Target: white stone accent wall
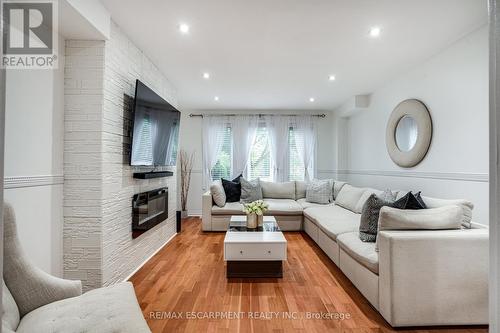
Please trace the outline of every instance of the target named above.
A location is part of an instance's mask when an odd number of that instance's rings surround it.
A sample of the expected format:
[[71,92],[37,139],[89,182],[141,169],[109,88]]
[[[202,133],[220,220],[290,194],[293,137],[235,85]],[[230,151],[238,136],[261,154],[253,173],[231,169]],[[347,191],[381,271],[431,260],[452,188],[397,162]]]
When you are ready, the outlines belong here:
[[[114,23],[111,28],[111,39],[106,43],[105,60],[103,130],[103,162],[102,166],[103,184],[103,248],[103,284],[108,285],[122,280],[135,270],[145,260],[171,237],[175,232],[176,192],[176,176],[146,180],[137,180],[132,178],[133,168],[129,166],[129,156],[131,144],[132,120],[132,103],[135,92],[136,79],[140,80],[173,105],[177,104],[174,89],[160,71],[127,37]],[[131,203],[133,194],[158,188],[167,185],[169,189],[169,216],[167,220],[136,239],[131,239]],[[175,172],[175,167],[170,170]]]
[[[160,248],[175,232],[176,190],[176,176],[147,180],[137,180],[132,177],[133,171],[140,171],[129,166],[133,101],[136,79],[140,80],[173,105],[177,104],[173,87],[153,63],[128,38],[113,22],[111,29],[111,39],[101,42],[79,41],[67,41],[66,46],[67,53],[65,99],[65,144],[64,167],[65,177],[64,194],[65,198],[64,223],[64,277],[82,279],[85,290],[120,282],[141,265],[149,256]],[[169,218],[136,239],[132,239],[131,226],[132,198],[134,194],[168,185],[169,191]]]
[[64,160],[63,212],[64,216],[63,237],[63,274],[65,278],[82,280],[85,290],[96,288],[102,286],[102,206],[103,202],[102,189],[102,121],[104,98],[104,93],[102,87],[104,76],[104,51],[105,43],[101,41],[69,41],[66,44],[65,78],[64,145]]

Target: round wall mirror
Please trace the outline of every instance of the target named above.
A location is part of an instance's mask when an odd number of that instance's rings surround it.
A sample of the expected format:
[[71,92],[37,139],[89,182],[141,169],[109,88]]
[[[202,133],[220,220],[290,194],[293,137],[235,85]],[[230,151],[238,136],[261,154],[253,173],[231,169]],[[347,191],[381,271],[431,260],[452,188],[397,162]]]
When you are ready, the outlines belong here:
[[429,112],[425,104],[418,100],[413,99],[409,99],[398,104],[391,114],[388,121],[386,132],[386,144],[389,155],[396,164],[402,167],[412,167],[417,165],[423,160],[429,149],[432,137],[432,120]]
[[398,147],[401,151],[407,152],[413,149],[417,141],[418,133],[418,129],[416,120],[412,117],[408,115],[404,115],[399,121],[397,125],[395,134],[396,136],[396,143]]

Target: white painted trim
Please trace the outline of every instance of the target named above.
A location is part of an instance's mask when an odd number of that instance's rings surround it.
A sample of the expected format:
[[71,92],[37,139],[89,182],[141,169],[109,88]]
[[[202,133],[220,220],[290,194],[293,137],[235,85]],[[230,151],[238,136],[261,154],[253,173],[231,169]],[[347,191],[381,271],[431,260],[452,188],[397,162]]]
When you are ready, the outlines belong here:
[[188,216],[191,217],[197,217],[202,216],[202,210],[200,209],[195,209],[191,210],[188,210]]
[[316,171],[318,174],[322,174],[329,173],[336,174],[337,172],[337,170],[320,169],[319,169]]
[[64,183],[64,175],[30,175],[28,176],[15,176],[5,177],[4,184],[4,189],[20,188],[25,187],[47,186],[54,185],[59,185]]
[[366,175],[380,176],[395,177],[401,177],[422,178],[442,180],[468,181],[475,182],[489,182],[489,175],[486,173],[456,173],[434,172],[406,171],[395,171],[373,170],[337,170],[338,175],[339,174]]
[[500,174],[499,152],[500,144],[500,93],[498,89],[500,82],[500,7],[497,0],[489,0],[489,52],[489,131],[489,141],[490,171],[491,177],[489,194],[489,208],[490,218],[489,225],[490,229],[489,256],[489,332],[496,333],[500,331],[500,264],[500,258],[499,254],[500,244],[500,205],[499,201],[500,197],[500,188],[499,184]]
[[122,281],[125,282],[126,282],[136,273],[153,257],[169,243],[178,233],[175,233],[162,245],[155,251],[145,260],[131,273]]

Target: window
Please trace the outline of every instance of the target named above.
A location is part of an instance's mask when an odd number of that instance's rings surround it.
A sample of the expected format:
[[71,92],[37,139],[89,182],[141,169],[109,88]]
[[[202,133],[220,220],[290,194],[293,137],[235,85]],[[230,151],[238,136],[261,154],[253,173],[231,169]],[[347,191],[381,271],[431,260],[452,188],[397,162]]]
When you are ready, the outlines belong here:
[[232,163],[232,148],[233,142],[232,138],[231,127],[227,126],[224,130],[222,137],[223,143],[216,165],[212,169],[211,176],[212,174],[212,180],[220,180],[222,177],[227,179],[231,177]]
[[258,129],[256,135],[255,141],[250,152],[250,160],[247,169],[249,179],[255,179],[259,178],[266,181],[272,181],[271,163],[270,150],[270,146],[267,128],[262,124]]
[[288,154],[289,158],[289,181],[303,181],[305,174],[305,168],[302,160],[300,157],[299,152],[297,146],[303,144],[303,136],[298,132],[291,127],[290,126],[289,133],[289,150]]
[[[274,164],[271,157],[271,142],[269,132],[265,121],[261,121],[257,130],[255,140],[252,145],[249,155],[249,160],[244,177],[251,180],[259,178],[265,181],[274,181]],[[278,145],[284,147],[286,155],[282,168],[285,174],[284,178],[290,181],[301,181],[305,180],[305,168],[302,155],[304,152],[299,148],[304,146],[304,131],[296,129],[296,126],[289,125],[288,134],[286,145]],[[223,131],[222,136],[223,143],[216,163],[212,170],[211,175],[212,181],[223,178],[228,179],[234,175],[233,160],[233,147],[240,143],[237,137],[233,137],[233,131],[229,122],[223,127],[219,125],[219,130]]]

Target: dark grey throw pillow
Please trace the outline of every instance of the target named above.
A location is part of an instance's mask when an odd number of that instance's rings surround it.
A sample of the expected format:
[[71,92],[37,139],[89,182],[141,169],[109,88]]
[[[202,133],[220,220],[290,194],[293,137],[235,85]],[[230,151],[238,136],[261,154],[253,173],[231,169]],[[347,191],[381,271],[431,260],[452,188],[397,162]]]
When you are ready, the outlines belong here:
[[259,179],[254,180],[250,181],[243,178],[240,178],[241,188],[241,193],[240,202],[243,203],[249,203],[253,202],[257,200],[261,200],[263,199],[262,190]]
[[367,200],[363,206],[360,220],[359,235],[360,239],[364,242],[375,242],[376,240],[378,229],[378,221],[380,210],[383,206],[387,206],[402,209],[404,209],[405,200],[401,200],[395,201],[393,196],[384,195],[384,197],[377,196],[376,194],[372,194]]
[[241,186],[240,181],[243,175],[239,175],[239,176],[232,180],[232,181],[221,178],[223,188],[226,195],[226,202],[238,202],[240,201],[241,193]]
[[398,202],[401,202],[402,208],[400,209],[410,209],[414,210],[421,209],[426,209],[427,207],[425,203],[421,197],[421,192],[414,194],[412,192],[408,192],[407,194],[398,200]]

